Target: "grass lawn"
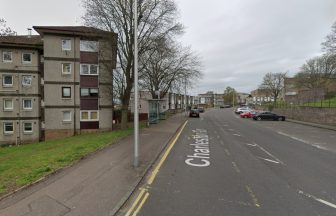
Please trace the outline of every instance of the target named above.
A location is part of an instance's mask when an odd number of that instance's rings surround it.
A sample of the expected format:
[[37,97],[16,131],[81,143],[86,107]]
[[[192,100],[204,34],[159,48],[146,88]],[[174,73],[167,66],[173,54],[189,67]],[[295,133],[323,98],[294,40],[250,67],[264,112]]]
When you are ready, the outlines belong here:
[[17,146],[7,147],[0,148],[0,196],[10,192],[18,188],[31,183],[48,174],[58,169],[66,166],[80,159],[84,156],[88,154],[104,147],[132,133],[133,129],[127,129],[110,132],[86,134],[62,139]]

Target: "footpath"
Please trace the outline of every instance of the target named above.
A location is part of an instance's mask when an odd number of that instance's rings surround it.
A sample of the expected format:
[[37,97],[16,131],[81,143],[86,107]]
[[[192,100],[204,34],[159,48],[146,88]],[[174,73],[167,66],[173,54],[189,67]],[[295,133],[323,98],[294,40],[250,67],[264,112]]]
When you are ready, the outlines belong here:
[[181,125],[185,122],[186,118],[184,113],[179,113],[157,124],[141,130],[139,136],[140,156],[139,160],[141,165],[137,168],[133,168],[133,152],[134,140],[133,135],[125,138],[89,156],[70,167],[66,168],[44,180],[38,183],[11,195],[0,201],[0,216],[92,216],[105,216],[114,215],[126,200],[141,180],[147,171],[166,146],[174,136]]

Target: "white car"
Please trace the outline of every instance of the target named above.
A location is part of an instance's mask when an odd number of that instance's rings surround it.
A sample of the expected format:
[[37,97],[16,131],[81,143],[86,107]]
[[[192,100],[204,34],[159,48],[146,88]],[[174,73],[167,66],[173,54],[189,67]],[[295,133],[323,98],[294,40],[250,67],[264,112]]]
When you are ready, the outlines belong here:
[[244,112],[249,112],[252,110],[248,107],[240,107],[238,108],[237,108],[235,112],[236,114],[240,114]]

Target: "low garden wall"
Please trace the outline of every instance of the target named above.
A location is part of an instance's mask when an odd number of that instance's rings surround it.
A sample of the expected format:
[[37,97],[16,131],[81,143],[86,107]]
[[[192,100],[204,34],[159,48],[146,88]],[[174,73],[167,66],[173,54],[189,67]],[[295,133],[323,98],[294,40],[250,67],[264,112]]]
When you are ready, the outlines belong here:
[[310,122],[314,123],[321,124],[336,126],[336,108],[329,108],[309,107],[294,107],[290,108],[274,108],[272,112],[283,115],[290,119],[301,121]]

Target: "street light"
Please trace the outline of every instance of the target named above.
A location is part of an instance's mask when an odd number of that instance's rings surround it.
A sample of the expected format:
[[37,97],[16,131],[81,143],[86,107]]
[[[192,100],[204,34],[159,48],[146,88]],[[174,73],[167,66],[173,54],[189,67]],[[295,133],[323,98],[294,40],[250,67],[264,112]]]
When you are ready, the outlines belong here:
[[138,33],[137,28],[138,28],[137,24],[138,20],[137,17],[138,15],[137,11],[137,7],[138,3],[137,0],[134,0],[134,167],[138,167],[139,165],[139,125],[138,104]]

